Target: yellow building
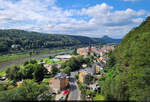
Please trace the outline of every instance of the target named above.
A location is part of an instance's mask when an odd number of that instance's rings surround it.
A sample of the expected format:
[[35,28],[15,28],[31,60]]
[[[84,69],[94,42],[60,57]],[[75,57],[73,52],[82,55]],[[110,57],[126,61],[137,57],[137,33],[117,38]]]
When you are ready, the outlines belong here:
[[96,73],[98,73],[104,68],[98,65],[96,65]]
[[87,68],[80,70],[79,75],[79,80],[82,84],[84,81],[85,77],[87,74],[94,75],[96,72],[95,67],[91,67],[93,68]]
[[82,84],[84,81],[85,76],[89,73],[87,72],[80,72],[79,75],[79,80]]
[[53,85],[51,85],[55,92],[58,93],[60,91],[64,90],[68,87],[69,83],[69,78],[66,74],[60,73],[59,73],[52,79],[54,80],[50,83]]

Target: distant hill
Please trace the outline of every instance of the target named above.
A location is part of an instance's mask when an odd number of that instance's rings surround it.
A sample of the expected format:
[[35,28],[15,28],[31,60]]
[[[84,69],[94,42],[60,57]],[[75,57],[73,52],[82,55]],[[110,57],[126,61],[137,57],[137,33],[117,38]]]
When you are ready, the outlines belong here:
[[65,35],[51,34],[40,33],[36,32],[32,32],[21,30],[14,29],[10,29],[8,30],[0,30],[0,53],[3,52],[9,52],[17,49],[23,51],[31,49],[46,48],[50,48],[59,47],[59,48],[75,46],[82,45],[88,45],[89,43],[93,44],[97,44],[108,43],[113,43],[117,42],[118,43],[117,41],[110,38],[108,39],[104,39],[104,40],[100,38],[93,38],[82,36]]
[[147,17],[147,18],[140,26],[133,29],[124,37],[120,44],[120,47],[114,50],[111,56],[108,64],[109,66],[107,67],[108,73],[104,83],[105,83],[103,90],[106,98],[107,97],[110,100],[130,101],[136,101],[138,102],[143,101],[147,102],[150,101],[150,17]]
[[120,43],[122,39],[114,39],[110,37],[105,35],[106,36],[104,36],[100,39],[105,43]]

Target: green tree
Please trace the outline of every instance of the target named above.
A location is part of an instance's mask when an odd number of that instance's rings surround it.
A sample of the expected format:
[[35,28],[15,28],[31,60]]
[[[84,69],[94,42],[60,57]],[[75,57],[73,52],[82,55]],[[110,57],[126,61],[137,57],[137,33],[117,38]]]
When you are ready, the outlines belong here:
[[9,46],[8,48],[7,43],[3,42],[0,42],[0,52],[7,52],[9,50]]
[[84,79],[84,83],[88,85],[92,83],[94,78],[93,77],[92,75],[87,74]]
[[71,59],[67,61],[66,66],[69,66],[73,72],[74,71],[77,70],[81,68],[81,64],[77,58],[74,57],[72,58]]
[[62,72],[67,74],[70,75],[71,69],[68,65],[65,69],[64,68]]
[[25,61],[23,65],[25,66],[29,64],[29,61]]
[[77,55],[77,48],[74,49],[72,54],[75,55]]
[[11,80],[7,80],[6,82],[5,80],[5,87],[7,87],[7,90],[9,86],[15,86],[13,87],[17,86],[17,83],[15,81]]
[[35,64],[35,69],[33,73],[33,77],[35,81],[39,82],[43,80],[44,76],[48,71],[47,70],[43,65],[44,64]]
[[79,75],[76,74],[75,77],[78,81],[79,78]]
[[100,94],[100,92],[103,93],[102,89],[104,85],[105,79],[105,77],[101,76],[98,80],[98,84],[100,87],[98,91]]
[[17,88],[12,89],[4,91],[1,91],[0,94],[0,101],[3,102],[16,101],[20,100],[18,101],[37,101],[39,98],[37,97],[41,96],[43,96],[39,99],[46,100],[50,101],[52,97],[50,96],[49,87],[49,86],[44,85],[46,84],[39,84],[35,82],[32,80],[24,80],[22,84]]
[[91,90],[87,89],[86,91],[86,95],[90,96],[91,97],[93,93]]
[[4,85],[2,84],[0,84],[0,91],[4,91],[6,89]]
[[25,99],[22,100],[29,100],[27,101],[32,100],[37,100],[37,97],[44,92],[48,90],[48,87],[44,85],[40,85],[35,82],[32,80],[24,80],[24,81],[18,89],[18,92],[20,95],[21,96]]
[[52,68],[51,71],[54,77],[57,73],[59,73],[60,72],[58,68],[57,69],[56,64],[54,64],[53,66],[52,64]]
[[[149,82],[150,76],[150,65],[149,61],[150,51],[150,28],[150,17],[148,17],[140,26],[135,28],[132,30],[125,36],[120,44],[120,46],[113,51],[113,57],[109,60],[109,67],[108,67],[106,79],[105,79],[103,88],[102,88],[104,95],[107,99],[108,100],[114,100],[137,101],[149,101],[150,99],[149,95],[150,93],[149,88],[150,90],[150,80]],[[111,63],[110,62],[114,62],[113,64]],[[115,59],[115,61],[112,60]]]
[[67,61],[62,63],[61,62],[61,67],[63,70],[66,66]]
[[37,62],[35,59],[31,59],[29,62],[29,63],[34,64],[38,63]]
[[18,91],[18,88],[14,88],[14,89],[4,91],[0,91],[0,101],[3,102],[9,102],[13,100],[21,100],[19,101],[24,100],[24,96],[23,98]]
[[24,69],[22,69],[23,79],[32,79],[33,77],[33,73],[35,69],[35,65],[31,64],[26,64],[28,65],[24,66]]
[[12,29],[8,30],[0,30],[0,53],[1,53],[17,52],[18,51],[10,47],[14,44],[16,45],[20,45],[18,50],[21,51],[25,52],[30,50],[29,54],[30,56],[31,57],[33,53],[36,53],[37,51],[36,52],[30,51],[34,49],[47,48],[56,48],[56,47],[60,48],[64,48],[68,47],[84,45],[88,45],[89,43],[90,42],[94,44],[100,43],[100,39],[91,38],[87,37],[80,36],[60,35],[48,34],[46,35],[41,33],[33,32],[29,32],[21,30],[16,30]]
[[6,77],[11,80],[18,81],[20,81],[22,78],[22,74],[19,66],[13,65],[8,67],[7,66],[6,73]]
[[90,63],[90,58],[85,58],[84,61],[85,65],[86,64]]
[[83,56],[76,56],[78,57],[73,57],[67,61],[61,64],[63,65],[61,66],[62,68],[63,69],[67,67],[67,66],[71,68],[71,71],[80,70],[78,69],[82,68],[82,64],[87,63],[86,61],[88,61],[84,59]]

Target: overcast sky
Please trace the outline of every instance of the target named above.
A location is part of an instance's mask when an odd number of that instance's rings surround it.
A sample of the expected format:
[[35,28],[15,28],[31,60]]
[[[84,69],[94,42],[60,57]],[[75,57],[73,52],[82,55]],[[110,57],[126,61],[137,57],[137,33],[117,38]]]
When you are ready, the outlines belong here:
[[79,35],[92,37],[96,37],[98,38],[107,35],[114,38],[122,38],[129,31],[134,27],[138,26],[149,14],[150,16],[150,0],[0,0],[0,29],[19,29],[31,31],[35,31],[53,34],[62,34]]

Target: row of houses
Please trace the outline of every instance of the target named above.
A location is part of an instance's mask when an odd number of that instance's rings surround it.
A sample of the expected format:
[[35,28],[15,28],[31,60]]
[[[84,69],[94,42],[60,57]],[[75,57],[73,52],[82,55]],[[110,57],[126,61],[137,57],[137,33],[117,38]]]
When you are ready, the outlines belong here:
[[[105,67],[107,59],[108,59],[107,57],[107,53],[110,51],[114,50],[115,46],[113,45],[104,45],[100,48],[94,47],[89,46],[91,47],[83,48],[79,48],[77,51],[77,52],[79,55],[83,55],[86,56],[91,55],[96,57],[96,59],[95,63],[92,64],[92,67],[90,67],[80,70],[78,74],[79,74],[79,81],[83,83],[86,75],[88,74],[93,75],[100,72]],[[104,75],[105,75],[105,73],[101,74]]]
[[[70,55],[57,55],[59,56],[54,56],[56,57],[52,59],[48,59],[54,62],[61,61],[65,61],[73,57]],[[44,62],[39,62],[42,63],[43,63],[44,67],[49,71],[47,72],[51,72],[52,66],[55,64],[57,68],[61,68],[61,64],[53,63],[49,64]]]
[[114,50],[115,46],[116,45],[103,45],[101,48],[93,47],[90,46],[85,48],[81,48],[77,49],[77,53],[80,55],[88,56],[89,55],[93,55],[94,57],[94,55],[98,56],[102,56],[106,55],[106,53],[110,52],[108,51]]
[[[59,93],[64,90],[66,90],[69,86],[69,76],[66,76],[68,75],[63,73],[59,73],[53,77],[49,82],[50,87],[53,89],[53,92],[58,93]],[[59,56],[55,56],[55,58],[49,60],[53,60],[54,62],[57,61],[61,61],[59,60],[63,61],[61,60],[65,61],[71,58],[73,56],[69,55],[57,55]],[[61,64],[53,63],[49,64],[45,63],[43,63],[45,68],[49,71],[47,72],[51,72],[52,66],[55,64],[57,68],[61,68]]]
[[[87,56],[89,55],[96,56],[97,60],[96,58],[97,61],[92,64],[91,67],[87,67],[87,65],[85,64],[83,65],[84,69],[79,70],[77,74],[79,74],[79,81],[83,83],[85,79],[85,77],[87,74],[94,75],[97,73],[99,73],[102,69],[103,71],[103,69],[106,64],[107,57],[106,54],[107,53],[115,48],[112,46],[105,45],[100,48],[95,47],[91,47],[91,46],[87,48],[79,48],[77,51],[78,54],[81,55]],[[69,76],[66,76],[68,75],[63,73],[59,73],[49,81],[50,85],[53,90],[53,92],[58,93],[63,92],[61,91],[65,90],[69,88]],[[67,60],[71,58],[73,56],[69,55],[58,55],[60,56],[56,56],[55,59],[60,60]],[[45,68],[49,69],[47,70],[50,71],[51,71],[52,64],[44,64]],[[58,64],[57,66],[61,68],[60,64],[59,66]],[[96,84],[95,85],[96,87]]]
[[106,64],[102,62],[96,62],[92,64],[92,67],[89,67],[79,70],[78,75],[79,73],[79,81],[83,83],[86,75],[89,74],[90,75],[94,75],[98,73],[102,70],[103,70],[103,69]]

